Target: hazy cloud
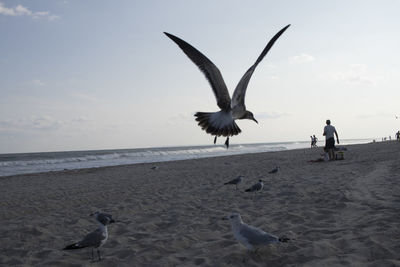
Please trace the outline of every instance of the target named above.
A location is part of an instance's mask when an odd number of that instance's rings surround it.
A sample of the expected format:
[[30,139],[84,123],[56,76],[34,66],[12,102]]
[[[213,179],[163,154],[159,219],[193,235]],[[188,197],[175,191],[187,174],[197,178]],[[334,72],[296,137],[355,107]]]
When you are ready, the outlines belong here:
[[281,78],[279,76],[275,75],[270,75],[266,76],[267,79],[272,80],[278,80]]
[[302,53],[302,54],[294,56],[290,58],[289,57],[289,62],[292,63],[306,63],[314,61],[315,59],[314,57],[308,54]]
[[0,120],[0,131],[13,131],[17,132],[24,131],[22,132],[31,131],[57,130],[64,127],[69,126],[90,122],[91,120],[84,116],[73,118],[69,120],[65,121],[54,118],[48,115],[41,115],[39,116],[34,116],[22,118],[10,119],[4,119]]
[[4,3],[0,2],[0,13],[1,15],[12,16],[28,16],[32,18],[33,19],[46,19],[52,21],[60,18],[59,16],[51,14],[47,11],[40,11],[34,12],[29,9],[28,8],[21,5],[17,5],[16,7],[6,7],[5,8]]
[[396,119],[396,115],[391,113],[383,112],[379,112],[375,113],[369,113],[361,114],[357,115],[357,118],[362,119],[380,118],[386,118],[390,119],[391,118]]
[[95,96],[94,96],[87,94],[75,92],[75,93],[72,94],[72,97],[77,98],[81,100],[82,100],[94,103],[99,101],[98,100]]
[[179,125],[183,123],[188,123],[186,122],[193,120],[194,122],[194,113],[192,114],[184,114],[180,113],[169,117],[168,120],[167,122],[166,120],[166,124],[170,126],[175,126]]
[[376,85],[379,79],[379,77],[372,75],[368,74],[368,69],[367,65],[363,64],[351,64],[348,69],[343,71],[332,73],[331,72],[331,76],[333,79],[345,81],[353,83],[365,84],[370,85]]
[[92,121],[88,118],[84,116],[82,116],[72,119],[72,122],[81,123],[89,122]]
[[28,118],[12,119],[0,120],[0,130],[54,130],[59,128],[63,126],[63,122],[55,119],[50,116],[44,115],[46,116],[35,116]]
[[37,86],[43,86],[46,84],[44,82],[38,79],[36,79],[32,81],[33,84]]
[[259,120],[264,119],[275,119],[288,116],[290,115],[287,113],[277,112],[271,111],[273,112],[260,112],[255,114],[255,118]]

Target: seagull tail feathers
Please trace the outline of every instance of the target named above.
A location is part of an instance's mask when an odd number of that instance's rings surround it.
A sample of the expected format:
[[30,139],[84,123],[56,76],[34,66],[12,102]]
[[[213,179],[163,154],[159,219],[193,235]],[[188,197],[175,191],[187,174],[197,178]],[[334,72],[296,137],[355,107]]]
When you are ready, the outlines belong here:
[[229,114],[221,111],[219,112],[198,112],[194,115],[199,126],[205,131],[209,134],[216,136],[222,136],[227,137],[237,135],[241,132],[241,130]]
[[74,244],[69,245],[64,248],[63,249],[63,250],[67,250],[80,249],[85,247],[86,246],[82,246],[78,243],[74,243]]

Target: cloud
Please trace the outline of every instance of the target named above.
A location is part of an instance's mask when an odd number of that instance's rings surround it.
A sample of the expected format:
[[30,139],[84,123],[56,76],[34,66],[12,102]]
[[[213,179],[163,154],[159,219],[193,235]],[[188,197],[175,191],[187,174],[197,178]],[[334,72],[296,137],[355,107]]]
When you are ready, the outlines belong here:
[[263,119],[275,119],[288,116],[290,115],[287,113],[276,112],[272,111],[273,112],[261,112],[257,113],[254,115],[256,119],[260,120]]
[[33,116],[29,118],[10,119],[6,119],[0,120],[0,131],[27,131],[31,130],[35,131],[50,130],[56,130],[64,126],[65,122],[53,118],[53,117],[46,115],[41,116]]
[[92,120],[84,116],[77,117],[66,120],[61,120],[48,115],[42,115],[36,116],[30,116],[30,117],[2,119],[0,121],[0,134],[15,133],[27,133],[49,131],[56,131],[63,128],[63,132],[67,128],[79,129],[85,124],[91,124]]
[[340,80],[345,81],[352,83],[364,84],[369,85],[375,85],[378,83],[379,77],[372,75],[368,74],[368,66],[364,64],[350,64],[347,70],[331,73],[331,77],[336,80]]
[[270,75],[266,76],[267,79],[272,80],[278,80],[281,78],[279,76],[275,75]]
[[312,56],[308,54],[302,53],[302,54],[289,58],[289,62],[292,63],[297,64],[306,63],[310,62],[315,61],[315,58]]
[[32,80],[32,83],[37,86],[43,86],[46,84],[44,82],[38,79],[34,79],[36,80]]
[[49,116],[43,116],[35,118],[32,121],[32,125],[34,129],[43,130],[54,130],[58,129],[63,126],[64,122],[59,120],[55,120],[55,119]]
[[184,114],[180,113],[169,117],[167,121],[166,122],[167,125],[172,126],[176,126],[184,124],[190,122],[194,121],[194,113],[192,114]]
[[72,122],[77,123],[84,123],[89,122],[92,120],[84,116],[79,116],[81,117],[74,118],[73,117]]
[[364,119],[379,118],[384,119],[382,118],[391,119],[396,119],[396,115],[392,114],[393,113],[381,112],[376,112],[378,113],[362,114],[357,115],[357,118],[360,119]]
[[86,101],[89,102],[94,103],[98,102],[98,99],[94,96],[88,94],[76,92],[71,94],[72,97],[77,98],[80,100]]
[[5,8],[4,3],[0,2],[0,13],[1,15],[12,16],[28,16],[32,18],[33,19],[46,19],[50,21],[52,21],[60,18],[59,16],[51,14],[47,11],[42,11],[34,12],[28,9],[28,8],[21,5],[17,5],[17,6],[13,8],[6,7]]

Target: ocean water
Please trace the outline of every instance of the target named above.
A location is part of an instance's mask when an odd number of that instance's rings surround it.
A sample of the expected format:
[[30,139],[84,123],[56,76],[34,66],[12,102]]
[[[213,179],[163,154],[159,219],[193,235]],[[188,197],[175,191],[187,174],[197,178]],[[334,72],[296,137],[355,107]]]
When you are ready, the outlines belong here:
[[[150,148],[130,149],[83,151],[50,152],[34,153],[0,154],[0,176],[6,176],[18,174],[44,172],[71,169],[76,169],[131,164],[157,162],[192,159],[210,157],[233,155],[251,153],[269,152],[276,151],[289,150],[310,147],[310,141],[301,141],[297,142],[283,142],[269,143],[247,144],[233,144],[227,149],[221,145],[199,146],[175,147]],[[352,139],[350,140],[341,140],[341,145],[352,144],[358,144],[372,142],[372,139]],[[323,142],[319,142],[319,146],[323,146]]]

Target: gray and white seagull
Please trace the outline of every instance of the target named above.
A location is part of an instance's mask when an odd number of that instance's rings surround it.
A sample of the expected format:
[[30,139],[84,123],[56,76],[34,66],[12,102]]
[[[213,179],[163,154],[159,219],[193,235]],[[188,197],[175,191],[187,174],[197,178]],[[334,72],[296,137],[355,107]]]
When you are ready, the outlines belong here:
[[96,221],[99,223],[99,227],[95,230],[86,235],[82,240],[76,243],[67,246],[62,250],[69,250],[80,249],[88,247],[92,247],[92,260],[94,260],[93,249],[96,247],[99,261],[101,260],[100,252],[99,248],[106,243],[108,238],[108,234],[107,225],[111,224],[116,222],[115,221],[110,214],[102,213],[97,211],[89,216],[95,216]]
[[262,190],[264,185],[262,180],[260,178],[259,181],[255,184],[252,185],[252,186],[245,190],[245,192],[255,192],[260,191]]
[[194,113],[199,126],[209,134],[215,136],[214,141],[215,145],[218,136],[222,136],[227,137],[225,144],[228,149],[229,145],[229,137],[237,135],[242,131],[234,121],[240,119],[247,119],[252,120],[258,123],[254,117],[253,113],[247,110],[245,104],[245,95],[248,84],[253,73],[257,66],[262,60],[276,41],[290,25],[290,24],[279,31],[268,43],[254,64],[246,72],[238,83],[231,99],[227,87],[219,70],[214,63],[195,48],[181,39],[171,34],[164,32],[169,38],[173,40],[203,73],[211,86],[216,98],[220,111],[216,112],[200,112]]
[[267,233],[260,229],[253,226],[247,224],[242,221],[240,214],[236,213],[232,213],[229,217],[223,218],[230,221],[232,228],[233,233],[236,239],[249,250],[254,250],[266,245],[273,244],[271,243],[286,242],[290,240],[290,239],[286,237],[282,237],[280,238],[274,235]]
[[236,191],[238,188],[238,184],[239,184],[243,181],[243,177],[245,176],[240,175],[239,176],[223,184],[226,185],[235,185]]

